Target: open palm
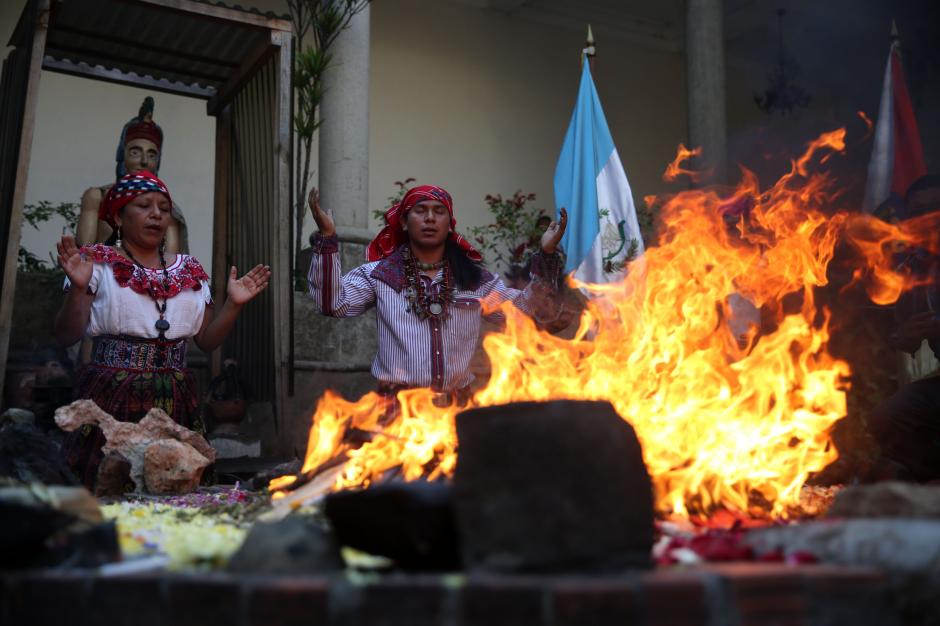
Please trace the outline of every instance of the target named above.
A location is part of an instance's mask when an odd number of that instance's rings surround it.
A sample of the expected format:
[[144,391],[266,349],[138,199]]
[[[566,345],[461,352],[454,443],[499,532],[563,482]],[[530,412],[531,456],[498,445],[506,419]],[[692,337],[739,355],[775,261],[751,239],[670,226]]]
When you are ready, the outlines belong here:
[[87,288],[93,273],[94,263],[82,254],[73,236],[66,235],[56,244],[58,256],[58,263],[65,273],[73,287],[83,290]]
[[320,205],[318,188],[312,188],[308,196],[308,203],[313,217],[322,236],[326,237],[331,236],[335,233],[335,223],[332,217],[328,212],[323,210]]
[[227,295],[229,300],[234,304],[241,305],[246,303],[252,299],[267,287],[270,279],[271,273],[269,266],[259,264],[243,276],[237,279],[237,268],[232,265],[227,286]]

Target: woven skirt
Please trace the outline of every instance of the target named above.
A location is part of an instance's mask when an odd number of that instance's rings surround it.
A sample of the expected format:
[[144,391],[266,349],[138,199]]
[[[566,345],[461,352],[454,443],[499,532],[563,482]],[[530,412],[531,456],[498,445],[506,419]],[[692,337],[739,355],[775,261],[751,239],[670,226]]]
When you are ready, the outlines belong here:
[[[198,411],[199,401],[195,378],[185,367],[186,340],[161,341],[124,336],[100,336],[95,338],[91,362],[80,369],[76,384],[76,399],[92,399],[99,407],[119,421],[138,422],[152,408],[161,408],[176,422],[204,435],[205,429]],[[67,435],[62,448],[62,453],[78,479],[87,487],[93,491],[99,465],[103,457],[102,448],[106,439],[99,428],[86,425]]]

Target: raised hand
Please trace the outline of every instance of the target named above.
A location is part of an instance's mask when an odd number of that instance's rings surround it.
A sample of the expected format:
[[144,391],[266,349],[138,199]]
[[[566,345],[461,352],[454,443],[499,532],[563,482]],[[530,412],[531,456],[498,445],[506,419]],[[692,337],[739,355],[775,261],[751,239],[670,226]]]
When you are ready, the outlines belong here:
[[271,271],[269,266],[259,264],[247,273],[242,278],[237,278],[237,268],[232,266],[227,286],[227,294],[228,298],[233,304],[242,305],[246,303],[252,299],[267,287],[271,275]]
[[552,221],[541,238],[541,250],[548,255],[554,253],[565,231],[567,223],[567,212],[565,208],[560,208],[560,218],[556,221]]
[[77,245],[74,237],[70,235],[64,235],[56,245],[58,256],[58,263],[65,273],[73,287],[82,291],[87,289],[93,273],[94,263],[83,255]]
[[319,198],[319,192],[317,188],[312,188],[308,196],[308,204],[311,210],[313,217],[322,236],[327,237],[335,234],[335,222],[329,213],[321,208]]

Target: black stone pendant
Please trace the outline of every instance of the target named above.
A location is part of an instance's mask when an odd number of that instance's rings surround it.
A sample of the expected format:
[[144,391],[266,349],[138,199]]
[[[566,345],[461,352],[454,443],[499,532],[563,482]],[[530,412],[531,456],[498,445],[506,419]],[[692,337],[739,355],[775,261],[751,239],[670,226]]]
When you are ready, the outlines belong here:
[[168,321],[164,319],[160,319],[155,322],[155,327],[159,332],[162,335],[171,327]]

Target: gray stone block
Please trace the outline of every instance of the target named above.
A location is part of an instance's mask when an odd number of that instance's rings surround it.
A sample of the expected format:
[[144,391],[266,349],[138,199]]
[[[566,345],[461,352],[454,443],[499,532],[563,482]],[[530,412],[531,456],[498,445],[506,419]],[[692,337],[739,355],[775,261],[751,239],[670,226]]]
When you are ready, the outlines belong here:
[[879,484],[851,486],[839,492],[827,514],[830,517],[844,517],[859,518],[870,517],[933,518],[940,518],[940,485],[923,485],[899,482],[884,482]]
[[468,569],[510,572],[535,571],[612,571],[649,566],[653,534],[653,501],[651,484],[635,432],[608,402],[559,401],[544,403],[528,402],[468,410],[457,416],[459,456],[454,479],[454,494],[463,563]]
[[227,571],[245,573],[290,575],[329,572],[343,569],[344,565],[338,546],[329,530],[310,520],[297,516],[290,516],[282,520],[271,523],[260,522],[253,525],[241,548],[234,554],[227,565]]
[[852,519],[819,521],[749,531],[747,541],[760,554],[782,549],[787,555],[797,552],[807,552],[817,557],[822,563],[846,566],[864,566],[876,568],[887,574],[895,603],[909,624],[940,624],[940,520],[884,518],[880,519]]

